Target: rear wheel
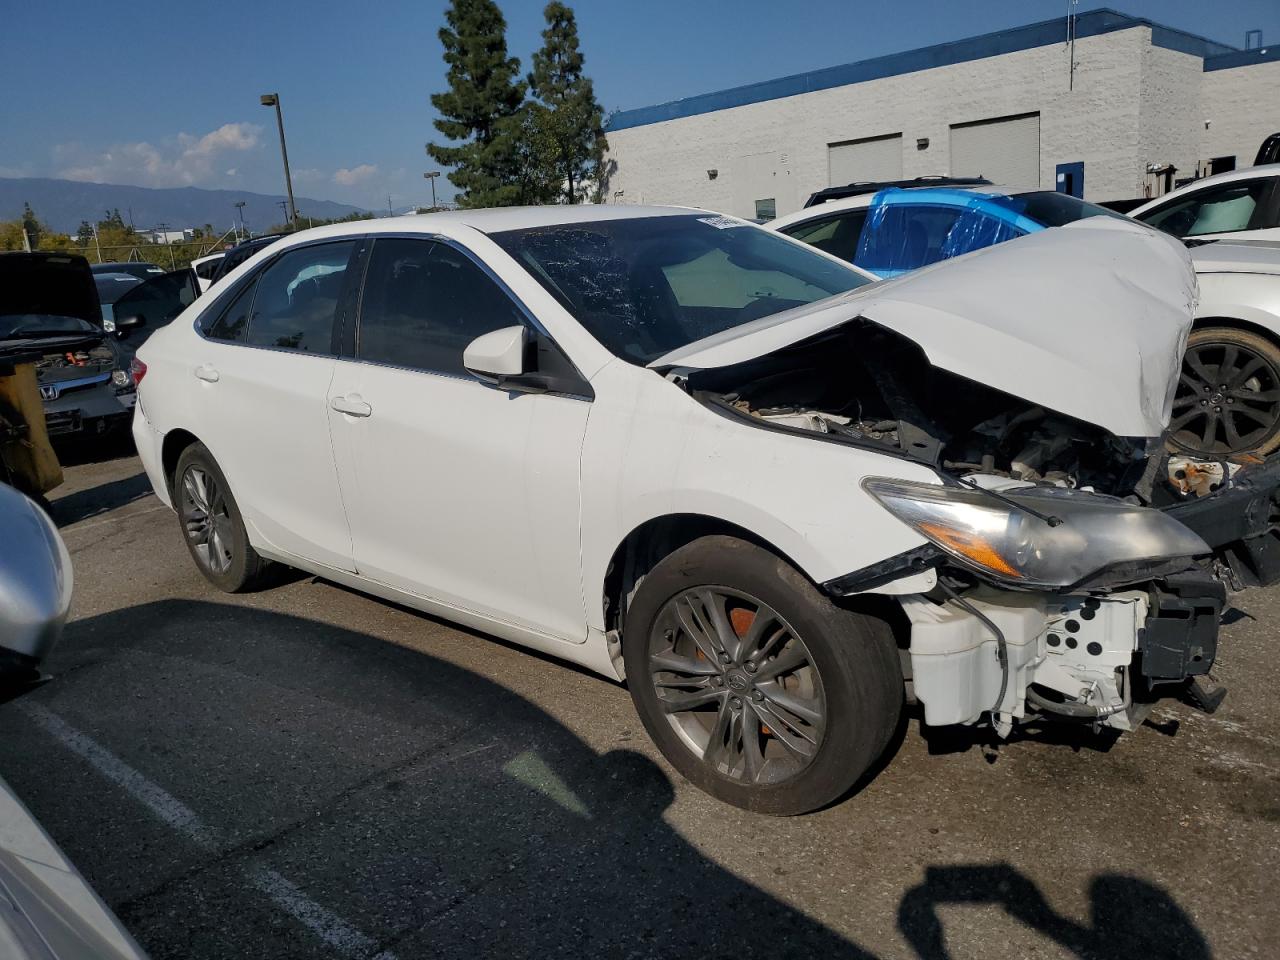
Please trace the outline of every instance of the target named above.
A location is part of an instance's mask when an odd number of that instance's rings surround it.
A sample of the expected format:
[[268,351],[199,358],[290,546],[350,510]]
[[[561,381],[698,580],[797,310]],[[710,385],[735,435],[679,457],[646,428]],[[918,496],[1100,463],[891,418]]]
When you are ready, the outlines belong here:
[[716,536],[699,539],[668,556],[643,579],[626,614],[624,649],[629,688],[645,727],[668,760],[688,779],[717,798],[743,808],[776,815],[799,814],[819,807],[846,793],[879,757],[896,726],[903,697],[903,683],[892,633],[883,621],[837,607],[786,562],[758,546],[730,537]]
[[1200,455],[1223,456],[1245,453],[1269,454],[1280,447],[1280,350],[1271,341],[1254,332],[1222,327],[1204,327],[1191,333],[1173,406],[1170,428],[1170,443],[1177,451]]
[[173,483],[174,499],[188,549],[201,573],[218,588],[227,592],[238,592],[251,588],[258,581],[266,563],[250,545],[238,507],[222,472],[205,446],[197,443],[186,448],[179,458]]

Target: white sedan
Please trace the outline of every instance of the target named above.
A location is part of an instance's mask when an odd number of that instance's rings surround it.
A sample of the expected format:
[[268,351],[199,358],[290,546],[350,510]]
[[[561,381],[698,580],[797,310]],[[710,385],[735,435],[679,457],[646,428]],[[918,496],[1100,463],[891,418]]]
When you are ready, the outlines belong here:
[[687,209],[574,206],[435,214],[317,228],[280,241],[240,266],[138,352],[135,441],[158,496],[175,509],[195,564],[222,590],[246,590],[271,560],[551,653],[627,683],[646,729],[679,772],[724,801],[779,815],[811,810],[844,794],[886,749],[909,687],[930,725],[991,723],[1002,735],[1024,720],[1065,719],[1130,729],[1160,692],[1176,693],[1212,666],[1223,587],[1191,562],[1210,555],[1224,509],[1239,557],[1269,533],[1266,510],[1241,524],[1237,497],[1254,496],[1270,476],[1185,504],[1143,465],[1159,450],[1190,325],[1195,281],[1181,243],[1131,223],[1087,221],[881,284],[829,255],[739,220]]

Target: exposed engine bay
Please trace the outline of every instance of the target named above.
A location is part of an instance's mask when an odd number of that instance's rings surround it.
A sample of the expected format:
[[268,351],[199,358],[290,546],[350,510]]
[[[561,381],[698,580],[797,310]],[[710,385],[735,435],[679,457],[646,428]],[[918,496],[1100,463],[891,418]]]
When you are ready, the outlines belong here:
[[116,355],[105,341],[93,346],[59,350],[46,353],[35,363],[38,381],[42,384],[78,379],[105,373],[110,374],[116,364]]
[[[1195,548],[1161,566],[1137,556],[1129,566],[1118,565],[1100,579],[1041,590],[986,576],[929,545],[878,566],[824,585],[836,596],[853,596],[898,577],[918,591],[894,590],[910,623],[909,656],[903,658],[928,724],[972,724],[988,718],[1001,735],[1029,719],[1067,720],[1126,730],[1138,723],[1156,697],[1176,691],[1208,710],[1226,693],[1204,682],[1216,653],[1217,622],[1226,602],[1226,590],[1280,580],[1280,508],[1275,504],[1280,468],[1257,459],[1231,462],[1168,456],[1161,437],[1127,438],[934,366],[914,341],[860,318],[771,354],[730,366],[670,372],[695,395],[727,416],[748,418],[760,426],[873,449],[927,464],[946,482],[992,496],[1038,490],[1102,494],[1111,504],[1121,500],[1145,515],[1167,514],[1201,538]],[[1014,504],[1035,518],[1055,525],[1063,520]]]
[[1162,461],[1153,468],[1150,459],[1163,460],[1160,442],[1115,437],[1104,429],[1055,412],[931,365],[920,347],[900,335],[866,321],[856,321],[788,349],[744,364],[691,373],[688,384],[708,397],[773,426],[810,431],[918,459],[958,476],[976,474],[1089,489],[1116,496],[1137,496],[1141,502],[1161,505],[1185,494],[1170,482]]

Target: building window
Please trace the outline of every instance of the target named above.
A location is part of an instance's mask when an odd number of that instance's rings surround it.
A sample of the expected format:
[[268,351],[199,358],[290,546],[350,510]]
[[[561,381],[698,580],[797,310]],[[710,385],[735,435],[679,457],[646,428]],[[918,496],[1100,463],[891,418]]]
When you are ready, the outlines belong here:
[[755,217],[759,220],[771,220],[776,218],[776,198],[769,198],[755,200]]

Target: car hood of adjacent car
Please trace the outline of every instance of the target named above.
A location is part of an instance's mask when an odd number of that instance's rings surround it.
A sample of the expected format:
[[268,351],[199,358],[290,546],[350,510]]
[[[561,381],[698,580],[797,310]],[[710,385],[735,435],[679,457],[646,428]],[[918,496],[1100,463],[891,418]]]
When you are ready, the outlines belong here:
[[649,364],[652,369],[704,369],[731,365],[764,356],[856,319],[868,320],[918,343],[934,366],[1128,437],[1160,437],[1167,425],[1199,291],[1188,252],[1179,240],[1144,226],[1099,216],[1041,232],[933,265],[893,280],[877,282],[831,298],[754,321],[672,351]]

